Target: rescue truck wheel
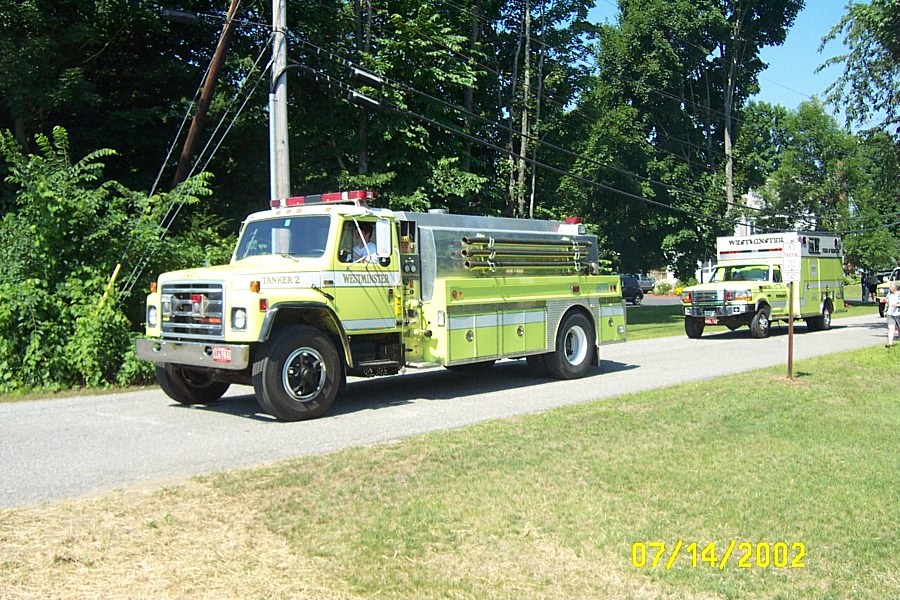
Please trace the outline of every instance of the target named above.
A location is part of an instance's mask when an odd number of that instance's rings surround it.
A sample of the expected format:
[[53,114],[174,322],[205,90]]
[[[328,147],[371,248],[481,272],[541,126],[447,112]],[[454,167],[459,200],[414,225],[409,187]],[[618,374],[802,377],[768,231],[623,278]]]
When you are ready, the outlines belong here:
[[313,327],[297,325],[285,328],[264,346],[262,356],[253,363],[252,382],[258,402],[264,411],[284,421],[297,421],[316,418],[325,413],[337,395],[341,379],[340,359],[332,342],[320,331]]
[[702,318],[692,317],[685,317],[684,326],[686,334],[690,339],[698,339],[702,336],[705,326],[704,320]]
[[210,404],[218,400],[229,389],[230,383],[214,381],[210,374],[200,370],[189,369],[170,364],[156,364],[156,379],[162,390],[172,399],[184,405]]
[[579,312],[572,312],[563,319],[557,335],[555,352],[544,355],[547,369],[551,376],[558,379],[573,379],[581,377],[585,374],[589,367],[593,357],[595,335],[592,323],[585,315]]
[[751,336],[755,338],[765,338],[769,337],[771,323],[769,317],[769,310],[768,306],[762,306],[754,316],[750,324]]
[[832,322],[832,310],[830,305],[826,305],[823,311],[822,318],[822,330],[830,330]]
[[807,322],[809,329],[813,331],[831,330],[831,313],[832,313],[830,305],[827,304],[823,308],[822,315],[809,319]]

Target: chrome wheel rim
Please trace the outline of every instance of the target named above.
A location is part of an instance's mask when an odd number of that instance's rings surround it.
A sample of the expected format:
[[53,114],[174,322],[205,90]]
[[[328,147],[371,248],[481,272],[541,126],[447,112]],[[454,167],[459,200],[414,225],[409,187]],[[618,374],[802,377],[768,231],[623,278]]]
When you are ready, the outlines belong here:
[[587,336],[584,330],[580,327],[573,327],[566,333],[565,346],[565,352],[567,361],[572,365],[577,365],[582,363],[585,359],[588,351]]
[[293,399],[300,402],[308,402],[316,398],[324,388],[327,377],[327,371],[324,360],[321,354],[313,348],[302,347],[293,351],[285,361],[282,376],[283,389]]

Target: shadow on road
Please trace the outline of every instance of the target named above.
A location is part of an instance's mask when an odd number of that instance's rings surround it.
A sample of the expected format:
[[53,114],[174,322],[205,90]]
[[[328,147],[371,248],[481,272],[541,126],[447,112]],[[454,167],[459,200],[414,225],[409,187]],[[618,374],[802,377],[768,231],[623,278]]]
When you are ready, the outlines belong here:
[[[748,327],[742,327],[730,331],[714,325],[715,329],[705,329],[700,339],[709,341],[722,340],[745,339],[753,339]],[[846,325],[840,323],[840,321],[832,321],[831,330],[840,330],[850,328],[864,328],[872,330],[884,329],[886,335],[886,325],[883,323],[866,323]],[[783,336],[787,337],[789,332],[787,323],[771,324],[770,337],[777,338]],[[794,335],[805,335],[819,332],[809,330],[805,323],[795,321],[794,326]]]
[[[530,372],[524,360],[501,361],[490,369],[471,372],[458,372],[437,368],[422,372],[368,379],[351,379],[347,390],[339,394],[333,405],[324,415],[323,419],[365,410],[374,410],[409,404],[415,401],[429,401],[436,402],[449,401],[469,396],[528,388],[554,382],[553,378],[536,376]],[[201,410],[260,421],[276,423],[277,419],[263,412],[252,394],[228,396],[213,404],[188,406],[172,403],[173,407],[191,410]],[[635,369],[637,365],[601,360],[600,367],[591,367],[583,379],[586,381],[604,374]]]

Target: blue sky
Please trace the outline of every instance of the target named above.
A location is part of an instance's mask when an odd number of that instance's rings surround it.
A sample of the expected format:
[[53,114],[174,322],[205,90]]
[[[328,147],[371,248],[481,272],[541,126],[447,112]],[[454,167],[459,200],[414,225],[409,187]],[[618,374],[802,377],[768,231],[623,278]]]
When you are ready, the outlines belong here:
[[[833,26],[837,24],[845,12],[844,6],[848,0],[806,0],[806,6],[798,15],[783,46],[763,48],[760,56],[770,66],[759,76],[760,92],[753,99],[781,105],[794,110],[799,104],[815,95],[822,97],[826,88],[834,81],[841,71],[841,67],[832,67],[820,73],[814,72],[827,58],[842,53],[840,39],[829,43],[821,54],[817,52],[821,40]],[[594,21],[614,23],[618,8],[615,0],[596,0],[596,8],[590,13]]]

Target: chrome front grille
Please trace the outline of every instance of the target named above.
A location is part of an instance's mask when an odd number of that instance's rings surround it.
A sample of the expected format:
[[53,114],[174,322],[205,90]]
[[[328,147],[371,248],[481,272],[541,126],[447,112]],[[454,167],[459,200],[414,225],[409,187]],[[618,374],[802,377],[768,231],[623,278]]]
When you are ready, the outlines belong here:
[[222,283],[218,282],[184,282],[163,284],[161,294],[162,332],[165,337],[186,338],[224,338],[224,296]]
[[721,290],[705,290],[701,291],[695,291],[692,295],[692,302],[695,304],[720,304],[723,302],[724,298],[723,294]]

